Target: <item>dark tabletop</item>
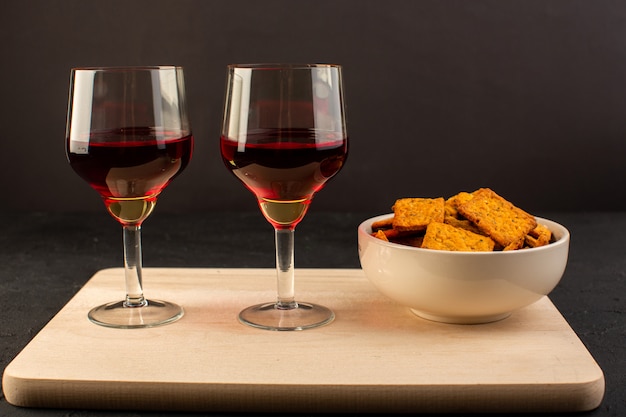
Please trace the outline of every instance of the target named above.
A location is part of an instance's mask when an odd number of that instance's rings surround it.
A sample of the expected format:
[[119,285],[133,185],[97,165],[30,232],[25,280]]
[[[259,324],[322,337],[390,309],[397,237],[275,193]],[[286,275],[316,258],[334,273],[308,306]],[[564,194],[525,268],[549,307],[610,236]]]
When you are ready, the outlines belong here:
[[[0,220],[0,366],[2,370],[70,299],[94,273],[103,268],[122,266],[121,228],[105,213],[33,213],[4,213]],[[606,386],[605,397],[598,408],[589,412],[572,414],[580,416],[626,416],[626,243],[626,212],[603,212],[599,213],[534,213],[565,225],[571,232],[570,256],[564,277],[550,298],[591,353],[605,374]],[[240,213],[196,213],[174,214],[157,211],[143,225],[143,267],[274,268],[273,230],[258,212]],[[363,219],[380,213],[319,213],[312,210],[296,230],[296,268],[359,268],[356,240],[356,228]],[[39,416],[155,416],[163,413],[83,410],[26,409],[12,406],[1,396],[0,401],[0,416],[32,417]],[[167,413],[168,417],[190,415],[183,413]]]

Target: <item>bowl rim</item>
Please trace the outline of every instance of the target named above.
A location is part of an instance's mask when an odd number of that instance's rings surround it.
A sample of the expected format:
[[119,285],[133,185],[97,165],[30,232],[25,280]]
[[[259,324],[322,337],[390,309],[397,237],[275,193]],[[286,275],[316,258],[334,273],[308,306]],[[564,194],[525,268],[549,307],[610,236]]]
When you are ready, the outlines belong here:
[[558,239],[550,244],[538,247],[506,251],[450,251],[435,249],[422,248],[385,241],[372,236],[371,224],[376,221],[393,217],[394,213],[388,213],[368,218],[360,223],[357,229],[358,235],[377,244],[399,250],[412,251],[420,253],[441,254],[445,254],[448,256],[466,256],[470,254],[474,256],[521,256],[525,254],[555,249],[561,246],[569,244],[570,236],[569,230],[561,224],[552,220],[538,216],[534,216],[538,223],[543,224],[549,228],[553,234],[558,234]]

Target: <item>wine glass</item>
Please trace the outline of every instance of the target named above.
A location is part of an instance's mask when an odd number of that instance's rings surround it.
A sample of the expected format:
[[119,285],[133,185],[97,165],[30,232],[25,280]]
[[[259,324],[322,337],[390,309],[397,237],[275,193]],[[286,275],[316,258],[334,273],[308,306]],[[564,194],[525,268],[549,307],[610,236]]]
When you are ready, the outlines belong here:
[[226,89],[223,125],[220,141],[222,158],[227,168],[256,196],[261,212],[275,230],[277,285],[277,300],[247,307],[238,316],[240,323],[267,330],[302,330],[329,324],[334,318],[334,314],[328,307],[296,300],[294,282],[294,230],[304,217],[314,196],[343,166],[347,158],[348,148],[344,110],[341,66],[329,64],[245,64],[228,66],[228,80]]
[[126,296],[124,300],[111,302],[94,308],[88,313],[89,319],[96,324],[116,328],[137,328],[152,327],[173,322],[185,314],[179,305],[166,301],[147,299],[143,296],[142,276],[141,225],[153,211],[160,193],[189,163],[193,149],[193,139],[187,115],[183,69],[176,66],[156,66],[152,67],[101,67],[75,68],[71,70],[66,136],[66,152],[69,163],[75,172],[100,194],[107,210],[122,226],[123,232]]

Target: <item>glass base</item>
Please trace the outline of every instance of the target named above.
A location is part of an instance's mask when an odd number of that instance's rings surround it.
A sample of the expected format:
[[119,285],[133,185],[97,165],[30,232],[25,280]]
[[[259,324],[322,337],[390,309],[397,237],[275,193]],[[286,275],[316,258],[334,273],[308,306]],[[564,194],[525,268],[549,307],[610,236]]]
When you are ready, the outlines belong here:
[[276,307],[276,303],[267,303],[255,305],[247,308],[240,312],[239,317],[239,321],[244,324],[260,329],[278,331],[292,331],[309,329],[319,327],[328,324],[334,320],[335,316],[331,310],[324,306],[302,302],[297,302],[298,307],[289,309],[281,309]]
[[154,327],[171,323],[176,321],[184,315],[184,310],[177,304],[159,300],[146,300],[146,305],[135,307],[126,307],[124,301],[113,302],[93,308],[88,314],[89,320],[96,324],[107,327],[127,329],[132,328],[145,328]]

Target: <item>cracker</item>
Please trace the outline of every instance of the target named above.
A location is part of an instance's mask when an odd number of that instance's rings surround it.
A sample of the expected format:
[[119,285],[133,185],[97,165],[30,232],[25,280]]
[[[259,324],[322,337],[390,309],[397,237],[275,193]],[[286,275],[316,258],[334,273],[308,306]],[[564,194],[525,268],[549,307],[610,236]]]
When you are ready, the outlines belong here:
[[375,233],[383,233],[386,237],[388,241],[392,241],[406,235],[411,233],[403,232],[399,231],[396,229],[390,228],[392,229],[381,229]]
[[525,238],[514,241],[510,243],[502,249],[502,251],[506,251],[515,250],[523,248],[525,242]]
[[457,218],[460,216],[458,212],[458,206],[469,200],[474,196],[470,193],[466,192],[461,192],[457,194],[448,198],[445,202],[444,209],[445,215]]
[[377,238],[388,242],[389,240],[384,232],[385,231],[380,230],[376,231],[378,232],[372,233],[372,237],[373,236]]
[[402,232],[412,232],[425,230],[429,223],[434,222],[443,222],[444,218],[444,200],[442,196],[438,198],[403,198],[396,200],[392,208],[394,212],[393,223],[393,228]]
[[478,234],[484,234],[476,226],[476,225],[462,216],[458,211],[458,206],[469,200],[473,197],[473,194],[466,192],[461,192],[446,199],[444,205],[444,222],[453,226],[465,229]]
[[550,230],[547,226],[540,224],[536,224],[538,225],[525,236],[525,244],[530,247],[538,247],[543,246],[549,244],[552,238],[552,234]]
[[475,224],[468,220],[451,216],[446,215],[444,218],[444,223],[449,224],[455,227],[465,229],[477,234],[484,234]]
[[389,217],[389,218],[384,219],[373,222],[371,226],[372,230],[375,231],[381,229],[388,229],[392,228],[393,222],[393,217]]
[[433,222],[428,225],[422,244],[421,248],[452,251],[493,251],[495,243],[491,238],[471,232],[467,230],[455,227],[445,223]]
[[505,248],[511,245],[517,244],[520,240],[523,242],[526,235],[538,225],[534,216],[517,207],[490,189],[488,188],[482,188],[473,192],[473,197],[467,201],[458,206],[458,211],[461,215],[474,223],[484,234],[489,236],[497,243]]
[[423,234],[414,234],[401,233],[394,229],[380,229],[370,234],[379,239],[389,242],[396,243],[408,246],[420,247],[423,240]]

